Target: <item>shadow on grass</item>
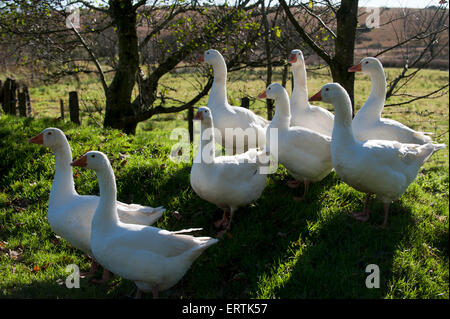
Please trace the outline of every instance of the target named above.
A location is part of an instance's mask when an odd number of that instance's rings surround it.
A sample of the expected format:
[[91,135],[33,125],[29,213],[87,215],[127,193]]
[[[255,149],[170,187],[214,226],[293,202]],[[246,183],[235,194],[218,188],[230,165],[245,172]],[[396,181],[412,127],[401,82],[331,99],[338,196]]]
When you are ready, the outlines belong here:
[[[306,247],[299,256],[295,256],[296,260],[290,271],[290,278],[273,290],[273,295],[280,298],[338,298],[381,298],[386,295],[387,285],[392,276],[392,271],[394,255],[399,243],[406,234],[408,226],[414,224],[411,212],[403,210],[397,202],[391,208],[391,215],[387,229],[378,228],[382,221],[382,206],[377,204],[371,205],[372,216],[368,223],[362,223],[353,220],[343,213],[335,213],[321,222],[318,228],[312,231],[306,227],[300,230],[301,243],[307,243]],[[366,279],[372,272],[365,273],[368,264],[376,264],[380,270],[380,289],[374,288],[370,289],[366,287]]]

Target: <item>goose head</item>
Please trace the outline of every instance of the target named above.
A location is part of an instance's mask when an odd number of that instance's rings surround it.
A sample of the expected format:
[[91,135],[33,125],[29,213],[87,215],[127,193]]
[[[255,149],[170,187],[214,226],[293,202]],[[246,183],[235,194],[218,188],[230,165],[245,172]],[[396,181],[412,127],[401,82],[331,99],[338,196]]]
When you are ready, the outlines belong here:
[[376,71],[383,70],[382,64],[381,63],[377,58],[371,57],[367,57],[363,59],[362,59],[360,63],[349,68],[347,72],[362,72],[366,74],[371,74],[371,73]]
[[56,128],[47,128],[42,131],[42,132],[35,136],[29,139],[29,143],[32,143],[42,145],[51,148],[52,150],[56,149],[61,146],[63,146],[66,142],[66,138],[64,134],[60,129]]
[[199,107],[197,112],[194,118],[194,120],[199,120],[206,124],[211,124],[212,122],[212,117],[211,110],[207,107]]
[[100,170],[103,168],[109,165],[109,160],[105,154],[101,152],[97,151],[89,151],[76,160],[71,163],[71,166],[77,166],[95,170],[96,171]]
[[224,59],[220,52],[214,49],[210,49],[206,51],[205,51],[203,55],[204,56],[201,56],[199,60],[202,62],[205,62],[211,65],[215,65],[215,64],[219,63],[224,60]]
[[258,95],[258,98],[264,98],[276,100],[282,96],[285,92],[285,90],[281,84],[277,83],[273,83],[269,85],[265,91]]
[[302,51],[298,49],[294,49],[296,50],[292,50],[288,60],[288,62],[294,65],[300,65],[304,64],[304,57]]
[[327,103],[331,103],[339,98],[341,98],[344,91],[346,90],[338,83],[329,83],[322,86],[321,90],[308,99],[310,100],[308,101],[322,101]]

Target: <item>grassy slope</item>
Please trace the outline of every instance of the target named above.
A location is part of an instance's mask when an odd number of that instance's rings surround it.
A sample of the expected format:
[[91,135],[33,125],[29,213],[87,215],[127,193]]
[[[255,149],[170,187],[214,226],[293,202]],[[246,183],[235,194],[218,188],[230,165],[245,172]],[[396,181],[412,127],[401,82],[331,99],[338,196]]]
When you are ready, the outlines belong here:
[[[373,211],[371,222],[364,224],[350,219],[345,213],[361,209],[364,195],[348,187],[333,173],[321,182],[312,185],[307,199],[300,204],[292,200],[293,193],[284,183],[289,177],[283,168],[269,178],[266,190],[257,202],[237,212],[230,234],[200,257],[180,283],[161,296],[171,298],[396,298],[449,298],[448,279],[448,148],[434,155],[401,199],[392,205],[388,229],[376,228],[382,221],[382,206],[376,199],[370,203]],[[163,205],[168,211],[158,223],[159,227],[173,230],[191,227],[204,227],[198,235],[216,236],[211,223],[222,215],[214,206],[198,198],[189,186],[190,164],[175,164],[167,157],[174,142],[169,139],[170,130],[177,126],[186,126],[183,114],[155,117],[152,122],[142,123],[136,137],[127,136],[116,131],[84,126],[77,128],[70,124],[47,119],[32,120],[1,116],[0,121],[0,288],[5,297],[40,297],[89,298],[122,297],[134,287],[131,282],[115,277],[114,286],[96,287],[83,278],[80,289],[68,289],[56,281],[66,278],[65,267],[71,263],[79,264],[83,271],[88,269],[88,260],[63,240],[56,240],[46,220],[47,202],[53,176],[54,163],[52,154],[48,149],[28,144],[26,140],[48,126],[60,127],[69,135],[74,158],[91,149],[98,149],[115,158],[113,165],[117,177],[119,200],[156,206]],[[435,132],[436,140],[448,144],[448,101],[447,97],[401,108],[387,108],[383,114],[413,127]],[[98,185],[93,171],[82,171],[74,181],[80,194],[98,194]],[[365,267],[369,264],[378,264],[381,272],[381,289],[367,289]],[[427,80],[416,85],[417,93],[438,81],[448,80],[448,73],[429,72]],[[366,77],[359,75],[357,105],[361,105],[370,90]],[[240,86],[256,95],[263,87],[263,81],[248,80]],[[327,80],[322,77],[310,76],[309,93],[313,93]],[[239,91],[232,88],[239,81],[230,81],[229,95],[239,96]],[[119,153],[131,155],[124,166],[120,165]],[[173,210],[181,213],[181,221],[172,215]],[[259,109],[263,105],[258,101],[252,107]],[[20,253],[16,259],[10,250]]]

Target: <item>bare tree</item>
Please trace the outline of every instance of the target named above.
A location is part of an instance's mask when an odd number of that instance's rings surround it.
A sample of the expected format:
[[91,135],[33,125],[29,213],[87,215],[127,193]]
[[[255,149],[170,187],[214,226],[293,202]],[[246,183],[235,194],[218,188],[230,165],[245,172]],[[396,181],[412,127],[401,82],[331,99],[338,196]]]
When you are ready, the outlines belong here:
[[[33,48],[33,55],[42,61],[41,66],[55,76],[61,76],[81,73],[97,73],[105,94],[105,109],[104,126],[117,128],[129,133],[134,133],[138,123],[148,119],[159,113],[169,113],[182,111],[193,105],[207,94],[212,82],[211,76],[204,84],[198,86],[198,93],[188,101],[171,100],[171,106],[164,105],[167,99],[161,99],[161,78],[176,68],[179,63],[188,60],[194,54],[198,53],[222,40],[223,46],[239,56],[231,55],[229,67],[245,62],[240,56],[244,56],[250,45],[255,42],[256,36],[252,31],[260,26],[249,22],[250,28],[243,28],[244,20],[251,17],[256,4],[250,4],[250,0],[236,0],[234,5],[212,6],[199,6],[196,0],[188,1],[175,1],[159,0],[148,1],[114,0],[96,2],[77,0],[70,1],[56,0],[33,1],[13,0],[7,2],[8,13],[6,19],[0,19],[0,25],[8,29],[8,33],[15,37],[20,36],[22,42],[27,49]],[[68,29],[65,24],[67,17],[70,13],[66,12],[66,5],[80,6],[83,27],[79,30],[74,26]],[[146,76],[141,69],[143,55],[148,66]],[[105,73],[112,72],[112,80],[108,81]],[[101,51],[96,41],[104,39]],[[136,97],[133,93],[137,86],[138,92]],[[153,52],[149,55],[149,46]]]
[[[333,80],[340,83],[347,91],[351,99],[353,106],[354,96],[354,74],[348,72],[348,68],[354,64],[354,51],[356,34],[358,9],[358,0],[343,0],[338,4],[333,4],[329,1],[309,1],[307,5],[300,1],[292,0],[289,5],[285,0],[279,0],[280,5],[282,6],[288,18],[301,38],[330,68]],[[320,25],[325,36],[312,38],[306,31],[306,26],[301,24],[296,18],[296,14],[304,12],[315,18],[316,24]],[[330,38],[334,40],[333,53],[322,44]],[[333,20],[326,23],[323,18],[332,16]]]

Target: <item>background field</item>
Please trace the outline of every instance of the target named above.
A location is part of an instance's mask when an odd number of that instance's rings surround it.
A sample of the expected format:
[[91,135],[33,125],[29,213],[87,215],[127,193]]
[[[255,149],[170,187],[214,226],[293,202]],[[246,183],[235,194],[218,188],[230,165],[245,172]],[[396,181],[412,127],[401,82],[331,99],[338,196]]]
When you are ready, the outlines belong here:
[[[281,165],[276,174],[269,176],[267,187],[259,200],[237,212],[230,233],[200,257],[180,283],[160,296],[164,298],[449,298],[448,167],[448,147],[432,156],[403,196],[392,205],[387,230],[376,227],[382,222],[382,204],[376,200],[371,201],[372,217],[368,223],[358,223],[345,214],[362,208],[364,196],[343,183],[334,172],[321,182],[312,185],[305,201],[299,203],[291,200],[295,193],[284,184],[290,177]],[[3,296],[10,298],[106,298],[126,296],[133,288],[132,282],[115,277],[107,286],[97,286],[82,278],[80,289],[67,289],[64,284],[66,265],[73,263],[88,271],[88,259],[62,239],[55,237],[46,220],[46,211],[54,170],[54,160],[51,150],[27,143],[27,139],[49,126],[60,127],[68,135],[74,158],[91,149],[101,150],[111,158],[117,178],[119,200],[154,206],[164,205],[167,211],[156,226],[172,230],[193,227],[204,227],[198,235],[216,236],[217,232],[212,223],[222,215],[214,206],[200,199],[192,190],[189,183],[190,164],[176,164],[169,159],[170,148],[177,142],[169,139],[171,130],[176,127],[187,127],[186,112],[157,116],[139,125],[136,136],[128,136],[115,130],[101,129],[101,116],[84,112],[80,128],[59,120],[59,97],[67,99],[69,90],[77,89],[80,93],[82,109],[103,105],[102,91],[94,77],[80,77],[80,82],[69,80],[52,85],[31,82],[30,93],[35,113],[35,119],[0,116],[0,289]],[[434,141],[449,144],[449,109],[447,95],[437,99],[425,100],[399,107],[384,108],[383,116],[396,119],[415,129],[434,133]],[[238,106],[242,96],[256,97],[265,87],[263,70],[246,71],[229,75],[228,94],[230,102]],[[415,82],[411,92],[418,95],[448,83],[448,71],[426,70]],[[174,73],[164,78],[165,84],[177,90],[170,93],[174,96],[195,94],[192,87],[193,75],[189,73]],[[94,173],[75,168],[76,188],[80,194],[98,194],[98,184]],[[370,91],[370,82],[367,76],[358,73],[355,92],[356,110],[362,105]],[[366,289],[367,264],[378,264],[381,272],[381,288]],[[330,79],[327,69],[308,75],[308,88],[311,95]],[[253,99],[250,108],[265,117],[264,102]],[[388,79],[400,70],[387,68]],[[280,82],[281,71],[277,70],[274,82]],[[206,105],[205,97],[197,106]],[[131,157],[120,158],[119,153]],[[320,104],[330,109],[330,105]]]

